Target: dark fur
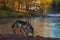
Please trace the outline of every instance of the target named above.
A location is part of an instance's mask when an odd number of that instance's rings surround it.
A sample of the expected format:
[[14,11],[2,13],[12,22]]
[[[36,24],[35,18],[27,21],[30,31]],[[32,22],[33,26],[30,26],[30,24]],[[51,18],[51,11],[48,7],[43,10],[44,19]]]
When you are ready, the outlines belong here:
[[[14,29],[14,34],[15,32],[15,31],[17,28],[18,27],[22,28],[22,29],[26,32],[24,29],[26,29],[28,32],[27,33],[31,32],[30,33],[34,34],[33,33],[33,27],[27,22],[22,21],[19,20],[15,21],[16,22],[12,25],[12,29]],[[21,27],[19,25],[20,23]]]

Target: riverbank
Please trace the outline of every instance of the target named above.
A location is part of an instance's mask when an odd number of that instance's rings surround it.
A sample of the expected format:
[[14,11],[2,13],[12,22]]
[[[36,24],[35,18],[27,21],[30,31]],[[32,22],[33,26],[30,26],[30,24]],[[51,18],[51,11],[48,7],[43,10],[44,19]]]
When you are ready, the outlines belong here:
[[31,12],[26,13],[28,12],[20,12],[18,11],[19,12],[15,11],[4,10],[0,10],[0,18],[15,18],[26,17],[38,17],[43,16],[47,16],[47,14],[43,14],[36,12],[38,13],[34,12],[36,13],[33,12],[29,13]]
[[39,36],[35,37],[35,38],[31,36],[30,37],[26,37],[22,35],[18,34],[13,35],[15,34],[0,34],[0,40],[60,40],[60,39],[56,38],[51,38],[47,37],[49,38]]

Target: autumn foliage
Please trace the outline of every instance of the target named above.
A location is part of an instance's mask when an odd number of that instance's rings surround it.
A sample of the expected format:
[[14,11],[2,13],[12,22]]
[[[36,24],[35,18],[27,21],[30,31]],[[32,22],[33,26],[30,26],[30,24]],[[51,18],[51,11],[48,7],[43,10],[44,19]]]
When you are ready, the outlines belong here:
[[0,9],[11,9],[17,11],[25,12],[27,9],[30,10],[38,10],[44,7],[44,9],[48,9],[51,3],[51,0],[22,0],[24,1],[20,0],[0,0]]

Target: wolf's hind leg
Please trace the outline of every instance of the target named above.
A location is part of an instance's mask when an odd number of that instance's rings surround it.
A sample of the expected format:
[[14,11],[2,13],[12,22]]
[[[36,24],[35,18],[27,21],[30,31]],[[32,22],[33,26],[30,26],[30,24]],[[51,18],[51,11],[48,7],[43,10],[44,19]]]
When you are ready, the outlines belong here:
[[16,34],[16,32],[15,32],[17,28],[18,27],[14,27],[13,30],[14,34]]

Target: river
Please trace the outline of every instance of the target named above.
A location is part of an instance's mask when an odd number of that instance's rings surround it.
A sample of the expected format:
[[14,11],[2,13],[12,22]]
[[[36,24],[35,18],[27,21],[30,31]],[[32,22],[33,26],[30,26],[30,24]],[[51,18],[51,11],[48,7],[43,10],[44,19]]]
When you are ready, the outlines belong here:
[[[3,19],[0,19],[0,34],[12,34],[13,32],[11,28],[12,24],[17,20],[20,20],[25,21],[30,23],[34,29],[34,35],[37,36],[52,37],[53,38],[60,38],[60,18],[54,17],[45,17],[47,18],[39,17],[35,17],[33,18],[18,18],[14,19],[16,18],[11,19],[13,18],[9,18],[5,19],[7,18]],[[18,31],[17,34],[19,33]]]

